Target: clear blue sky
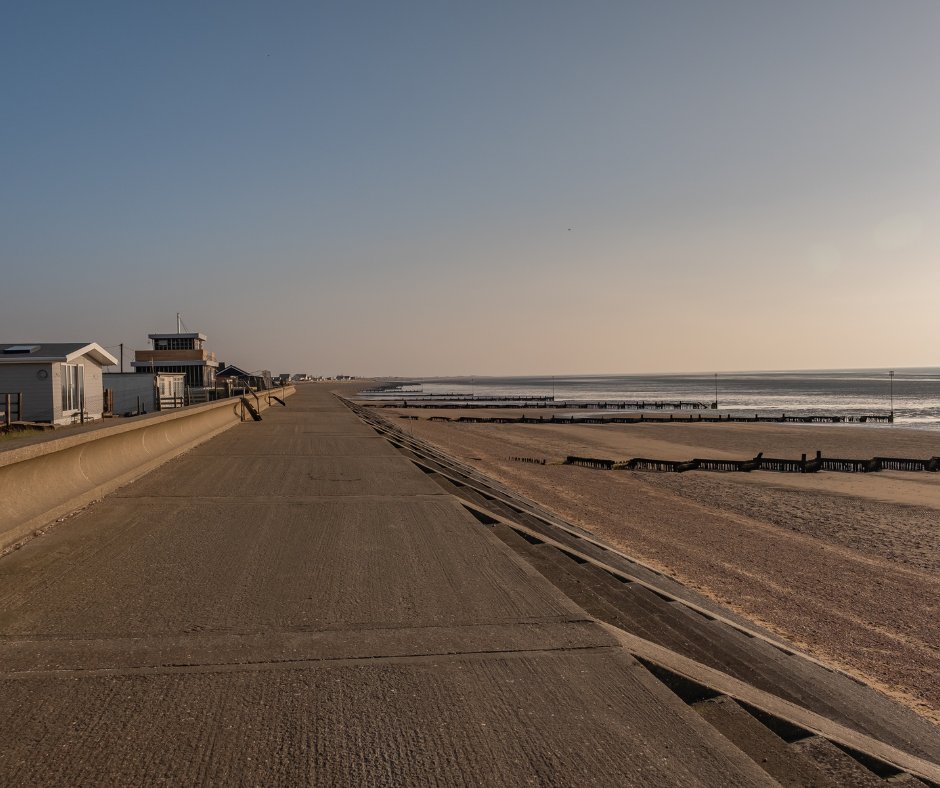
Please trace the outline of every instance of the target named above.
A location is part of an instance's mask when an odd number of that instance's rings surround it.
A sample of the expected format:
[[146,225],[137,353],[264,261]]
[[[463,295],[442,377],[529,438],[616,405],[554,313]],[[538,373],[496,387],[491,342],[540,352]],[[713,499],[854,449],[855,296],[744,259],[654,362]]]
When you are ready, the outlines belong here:
[[0,31],[0,269],[0,341],[88,339],[145,348],[147,332],[174,329],[176,310],[224,358],[249,369],[413,375],[609,372],[938,365],[940,273],[940,4],[934,0],[574,2],[43,2],[5,3]]

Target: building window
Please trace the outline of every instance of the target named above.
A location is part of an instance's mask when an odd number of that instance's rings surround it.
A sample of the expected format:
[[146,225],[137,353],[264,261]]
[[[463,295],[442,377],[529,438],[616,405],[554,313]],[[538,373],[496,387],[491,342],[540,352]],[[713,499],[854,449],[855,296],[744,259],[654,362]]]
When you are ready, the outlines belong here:
[[61,364],[61,379],[62,409],[63,413],[76,412],[84,408],[84,366],[79,364]]
[[190,338],[161,338],[154,340],[154,349],[159,351],[172,350],[186,350],[201,349],[202,345],[201,340]]

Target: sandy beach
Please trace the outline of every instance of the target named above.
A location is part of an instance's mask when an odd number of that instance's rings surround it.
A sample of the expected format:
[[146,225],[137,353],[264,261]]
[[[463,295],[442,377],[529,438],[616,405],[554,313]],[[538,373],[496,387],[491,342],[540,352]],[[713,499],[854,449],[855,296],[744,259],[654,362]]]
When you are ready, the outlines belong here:
[[[757,455],[798,458],[802,453],[855,458],[879,456],[926,457],[940,455],[940,433],[878,426],[744,424],[540,425],[461,424],[428,421],[429,416],[460,415],[452,411],[379,409],[380,413],[401,427],[438,446],[621,549],[800,645],[808,652],[859,677],[939,723],[940,716],[940,474],[889,472],[870,474],[820,473],[816,474],[600,471],[558,464],[567,454],[622,459],[638,456],[678,460],[702,457],[745,459]],[[547,459],[545,466],[509,461],[514,455]]]

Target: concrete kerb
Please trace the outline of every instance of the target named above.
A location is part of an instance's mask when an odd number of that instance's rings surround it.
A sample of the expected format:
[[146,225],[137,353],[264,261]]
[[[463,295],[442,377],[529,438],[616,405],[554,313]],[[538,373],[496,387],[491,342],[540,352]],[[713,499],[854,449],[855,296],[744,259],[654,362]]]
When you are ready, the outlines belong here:
[[[204,404],[152,414],[100,429],[24,446],[0,453],[0,551],[10,547],[30,536],[34,531],[110,493],[171,459],[243,421],[243,410],[239,397]],[[293,386],[259,394],[261,411],[271,406],[266,394],[274,394],[282,399],[295,393]]]

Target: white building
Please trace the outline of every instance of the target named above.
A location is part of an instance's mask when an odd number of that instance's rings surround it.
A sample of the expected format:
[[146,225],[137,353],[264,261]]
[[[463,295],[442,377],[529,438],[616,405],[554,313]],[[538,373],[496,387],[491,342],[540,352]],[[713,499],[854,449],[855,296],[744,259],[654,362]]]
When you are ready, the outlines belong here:
[[117,365],[118,360],[96,343],[36,343],[0,344],[0,405],[5,399],[4,395],[9,394],[18,402],[17,419],[21,421],[46,422],[61,425],[102,418],[103,407],[102,366]]

